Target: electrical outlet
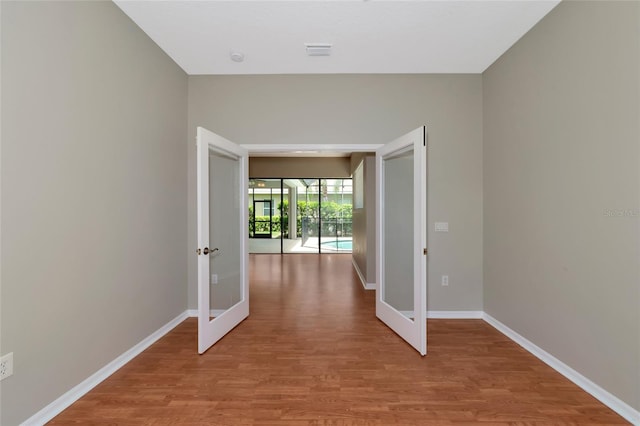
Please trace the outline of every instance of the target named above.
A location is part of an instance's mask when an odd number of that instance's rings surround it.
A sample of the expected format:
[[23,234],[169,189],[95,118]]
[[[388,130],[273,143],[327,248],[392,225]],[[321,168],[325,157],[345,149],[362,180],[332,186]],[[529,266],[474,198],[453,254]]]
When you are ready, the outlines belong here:
[[449,279],[448,275],[442,275],[441,281],[441,285],[444,286],[448,286],[449,284]]
[[212,274],[211,277],[211,283],[213,284],[217,284],[218,282],[218,275],[216,274]]
[[13,373],[13,353],[10,353],[0,358],[0,381],[12,375]]

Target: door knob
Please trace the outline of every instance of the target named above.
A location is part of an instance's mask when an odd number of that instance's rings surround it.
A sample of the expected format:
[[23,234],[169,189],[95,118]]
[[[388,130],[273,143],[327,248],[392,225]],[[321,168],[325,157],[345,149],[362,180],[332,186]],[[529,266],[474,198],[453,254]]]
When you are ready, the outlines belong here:
[[206,255],[212,253],[213,253],[219,250],[218,248],[215,248],[211,250],[207,247],[206,246],[203,250],[203,254]]

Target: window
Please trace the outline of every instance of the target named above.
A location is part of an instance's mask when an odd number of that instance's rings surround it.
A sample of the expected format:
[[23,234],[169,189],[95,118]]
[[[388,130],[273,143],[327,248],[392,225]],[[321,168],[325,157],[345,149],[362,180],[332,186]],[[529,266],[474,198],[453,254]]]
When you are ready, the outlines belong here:
[[263,215],[265,216],[269,216],[272,214],[273,210],[272,205],[273,207],[273,198],[269,203],[269,200],[263,200],[266,201],[262,203],[263,205]]
[[353,209],[359,209],[364,208],[364,184],[363,169],[364,159],[359,164],[355,171],[353,176],[354,194],[354,204]]

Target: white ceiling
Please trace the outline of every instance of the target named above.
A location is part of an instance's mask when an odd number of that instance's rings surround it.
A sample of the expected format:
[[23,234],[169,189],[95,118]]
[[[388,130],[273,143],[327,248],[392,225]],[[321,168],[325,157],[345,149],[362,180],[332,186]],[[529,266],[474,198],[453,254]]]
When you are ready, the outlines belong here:
[[[196,1],[114,0],[117,5],[190,75],[217,74],[431,73],[481,73],[554,7],[560,0],[544,0],[396,1],[355,1],[349,0],[327,1]],[[333,47],[331,57],[308,57],[305,51],[305,43],[331,43]],[[246,57],[241,64],[230,60],[230,51],[241,51]]]

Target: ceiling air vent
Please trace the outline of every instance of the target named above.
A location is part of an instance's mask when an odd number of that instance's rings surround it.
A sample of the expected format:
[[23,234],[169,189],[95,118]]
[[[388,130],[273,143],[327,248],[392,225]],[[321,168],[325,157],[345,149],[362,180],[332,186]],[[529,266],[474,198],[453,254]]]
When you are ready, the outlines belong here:
[[308,56],[330,56],[332,47],[332,44],[324,43],[305,43],[306,51]]

